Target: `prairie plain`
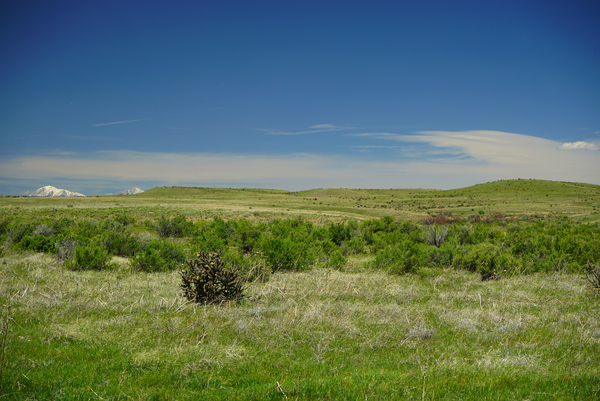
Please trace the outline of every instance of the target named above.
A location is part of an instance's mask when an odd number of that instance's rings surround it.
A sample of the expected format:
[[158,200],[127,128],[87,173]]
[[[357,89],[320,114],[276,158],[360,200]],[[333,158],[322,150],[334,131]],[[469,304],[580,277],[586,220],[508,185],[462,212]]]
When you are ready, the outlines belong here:
[[[3,246],[0,261],[0,301],[2,305],[2,358],[0,364],[1,400],[193,400],[384,399],[449,400],[466,399],[592,400],[600,398],[600,292],[586,280],[585,263],[597,265],[600,240],[600,186],[535,180],[509,180],[448,191],[416,189],[318,189],[294,193],[274,190],[169,187],[152,189],[140,195],[78,198],[0,198]],[[111,254],[105,268],[89,269],[60,260],[56,250],[34,251],[35,243],[14,239],[19,227],[32,239],[34,231],[54,242],[64,238],[48,233],[61,221],[70,226],[63,231],[89,246],[101,246],[106,231],[128,235],[147,245],[153,241],[171,244],[189,258],[196,248],[208,244],[246,267],[268,269],[268,275],[246,282],[246,297],[241,301],[198,305],[181,297],[179,268],[143,272],[135,262],[140,257]],[[288,268],[271,268],[268,243],[285,229],[302,229],[302,237],[291,235],[288,245],[320,240],[319,246],[299,248],[297,257],[307,259],[301,269],[297,258]],[[515,267],[495,266],[496,279],[483,281],[478,267],[470,270],[456,261],[464,260],[481,242]],[[192,234],[161,237],[160,222],[184,222]],[[445,244],[428,244],[429,227],[446,227]],[[240,220],[250,222],[244,226],[269,232],[256,234],[256,242],[243,242]],[[228,233],[220,243],[206,233],[223,229]],[[250,245],[262,251],[249,255],[240,250]],[[382,257],[397,249],[402,251],[396,259]]]

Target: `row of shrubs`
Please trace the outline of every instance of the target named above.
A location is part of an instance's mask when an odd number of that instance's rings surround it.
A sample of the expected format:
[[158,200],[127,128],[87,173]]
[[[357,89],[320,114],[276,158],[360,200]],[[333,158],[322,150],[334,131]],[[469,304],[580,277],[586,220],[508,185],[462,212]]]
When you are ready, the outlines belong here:
[[4,246],[53,253],[72,269],[102,269],[110,267],[112,256],[128,257],[134,269],[150,272],[176,269],[197,251],[218,252],[226,263],[235,265],[250,278],[267,277],[270,272],[283,270],[302,271],[317,265],[340,269],[344,268],[350,255],[360,254],[373,255],[367,267],[375,269],[386,269],[395,274],[413,273],[419,267],[452,267],[477,272],[485,279],[506,275],[544,271],[582,271],[587,263],[597,263],[600,258],[600,226],[596,224],[576,224],[565,218],[532,221],[501,219],[462,220],[445,219],[446,223],[398,221],[390,217],[359,222],[353,220],[325,225],[316,225],[300,218],[282,219],[254,223],[245,219],[226,221],[220,218],[194,222],[183,216],[162,217],[156,221],[136,222],[126,215],[118,215],[100,222],[90,220],[48,219],[35,223],[6,219],[0,221],[0,238]]

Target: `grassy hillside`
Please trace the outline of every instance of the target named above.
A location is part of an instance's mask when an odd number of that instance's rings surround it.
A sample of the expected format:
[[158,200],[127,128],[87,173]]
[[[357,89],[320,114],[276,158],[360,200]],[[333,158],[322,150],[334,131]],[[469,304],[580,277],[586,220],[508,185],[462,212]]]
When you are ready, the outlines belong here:
[[283,215],[302,216],[312,221],[318,222],[330,219],[350,218],[363,219],[386,216],[402,219],[418,220],[425,216],[444,212],[463,217],[474,213],[499,211],[511,215],[564,215],[584,221],[600,221],[600,186],[595,185],[536,180],[504,180],[453,190],[401,189],[317,189],[298,192],[258,189],[236,189],[181,187],[161,187],[152,189],[138,195],[77,198],[0,198],[0,214],[11,215],[25,213],[32,217],[52,215],[59,217],[77,212],[88,217],[103,218],[111,215],[117,210],[127,212],[138,218],[166,215],[183,214],[193,219],[217,216],[255,219],[276,217]]

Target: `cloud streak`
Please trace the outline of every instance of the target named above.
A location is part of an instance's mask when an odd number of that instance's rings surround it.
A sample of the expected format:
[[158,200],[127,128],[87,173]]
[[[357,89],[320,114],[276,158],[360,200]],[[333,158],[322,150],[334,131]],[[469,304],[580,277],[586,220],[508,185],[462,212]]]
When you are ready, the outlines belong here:
[[122,138],[106,137],[86,136],[63,135],[62,135],[63,138],[77,140],[85,140],[106,141],[120,141],[124,140]]
[[350,127],[338,126],[331,124],[319,124],[308,127],[308,129],[303,131],[293,132],[276,131],[264,129],[259,130],[265,132],[266,135],[280,135],[289,136],[311,134],[325,132],[340,131],[352,129],[355,127]]
[[[53,180],[70,180],[106,182],[136,182],[147,187],[163,185],[242,186],[298,190],[323,187],[376,188],[456,188],[499,179],[530,178],[600,184],[600,152],[577,149],[561,150],[559,142],[530,136],[494,131],[425,131],[410,135],[401,135],[386,133],[360,134],[362,138],[397,142],[390,146],[400,148],[396,156],[377,159],[361,158],[354,155],[285,154],[277,155],[215,153],[176,153],[117,151],[106,151],[87,153],[54,152],[27,156],[12,156],[0,160],[0,183],[35,182],[42,186]],[[418,158],[404,156],[404,147],[410,149],[420,142],[419,149],[428,157]],[[380,145],[389,148],[384,143],[367,144],[375,153]]]
[[149,120],[153,118],[146,118],[144,119],[139,119],[122,121],[106,123],[97,124],[93,125],[96,127],[103,126],[120,124],[136,122]]

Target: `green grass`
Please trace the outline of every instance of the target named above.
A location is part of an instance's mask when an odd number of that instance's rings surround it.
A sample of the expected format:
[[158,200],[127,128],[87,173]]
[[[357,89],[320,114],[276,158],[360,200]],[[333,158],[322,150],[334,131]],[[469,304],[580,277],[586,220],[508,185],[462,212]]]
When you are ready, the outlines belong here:
[[2,399],[325,399],[422,399],[425,370],[425,399],[596,399],[600,394],[600,297],[590,289],[580,275],[565,274],[524,276],[482,283],[478,275],[452,270],[424,269],[417,274],[399,277],[376,272],[348,273],[326,270],[298,273],[275,274],[269,282],[250,284],[246,301],[216,306],[187,304],[178,294],[178,273],[133,273],[124,266],[114,271],[82,272],[66,271],[47,255],[10,253],[2,258],[2,303],[10,306],[10,321],[2,383]]

